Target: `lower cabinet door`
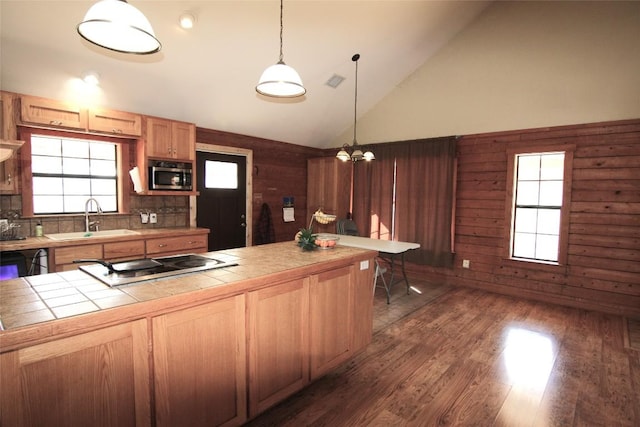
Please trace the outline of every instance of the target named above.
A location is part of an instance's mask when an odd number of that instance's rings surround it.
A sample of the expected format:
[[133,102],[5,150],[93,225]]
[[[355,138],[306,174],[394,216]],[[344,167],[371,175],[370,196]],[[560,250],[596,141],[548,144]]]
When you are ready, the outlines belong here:
[[308,348],[308,285],[309,279],[305,278],[285,283],[249,293],[248,301],[249,347],[249,398],[250,416],[253,417],[307,385],[309,381]]
[[312,380],[318,378],[350,357],[352,353],[353,309],[353,292],[351,267],[345,267],[316,275],[310,277],[310,291],[310,375]]
[[214,426],[242,424],[246,419],[246,358],[245,335],[245,310],[244,295],[233,297],[170,313],[153,318],[153,348],[156,421],[157,426]]
[[24,348],[0,355],[0,426],[133,426],[150,426],[150,411],[147,324],[144,319]]

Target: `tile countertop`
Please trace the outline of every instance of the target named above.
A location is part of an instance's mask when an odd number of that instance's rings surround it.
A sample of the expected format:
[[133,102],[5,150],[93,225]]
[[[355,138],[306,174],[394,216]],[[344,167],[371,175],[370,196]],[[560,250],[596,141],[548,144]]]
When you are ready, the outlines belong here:
[[46,237],[46,233],[44,237],[28,237],[22,240],[18,240],[0,241],[0,252],[5,251],[14,251],[71,246],[118,241],[136,240],[140,238],[147,238],[171,236],[179,236],[191,234],[208,233],[209,229],[192,227],[193,228],[171,228],[145,229],[139,229],[131,230],[140,234],[134,235],[111,236],[97,237],[86,239],[60,240],[53,240]]
[[[155,311],[165,309],[170,306],[241,293],[280,281],[313,274],[345,264],[373,258],[376,253],[368,250],[340,246],[330,250],[303,251],[292,241],[265,245],[225,250],[207,253],[217,259],[236,262],[236,266],[204,271],[111,288],[80,270],[17,278],[0,282],[0,321],[6,330],[0,333],[0,338],[5,335],[4,344],[17,341],[6,336],[14,330],[18,333],[21,327],[42,324],[44,329],[54,330],[57,321],[91,313],[106,314],[102,321],[96,315],[94,322],[107,322],[116,318],[143,316]],[[90,317],[83,315],[85,324]],[[122,309],[122,313],[116,313],[118,309]]]

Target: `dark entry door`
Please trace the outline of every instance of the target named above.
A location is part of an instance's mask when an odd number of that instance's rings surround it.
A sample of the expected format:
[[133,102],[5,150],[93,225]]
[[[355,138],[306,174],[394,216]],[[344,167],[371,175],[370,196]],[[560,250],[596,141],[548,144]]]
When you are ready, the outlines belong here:
[[196,156],[197,178],[197,190],[200,194],[197,198],[197,226],[210,229],[208,249],[211,251],[231,248],[244,247],[246,242],[246,158],[242,156],[204,152],[198,151]]

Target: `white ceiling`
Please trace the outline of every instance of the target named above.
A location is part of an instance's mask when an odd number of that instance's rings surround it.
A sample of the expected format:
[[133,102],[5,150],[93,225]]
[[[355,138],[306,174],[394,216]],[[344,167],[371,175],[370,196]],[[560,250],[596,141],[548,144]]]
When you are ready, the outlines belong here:
[[[332,147],[335,139],[353,125],[355,64],[351,60],[353,53],[361,53],[358,69],[358,117],[362,116],[416,70],[481,12],[490,3],[486,1],[346,1],[288,0],[284,2],[284,60],[300,74],[308,93],[302,98],[291,100],[274,100],[258,95],[254,88],[263,70],[278,61],[279,51],[279,0],[242,1],[175,1],[129,0],[146,15],[163,46],[160,53],[147,56],[125,55],[98,48],[81,39],[75,28],[94,1],[20,0],[0,0],[1,37],[0,52],[0,86],[3,90],[54,98],[96,103],[105,107],[193,122],[202,127],[321,148]],[[98,93],[78,93],[77,78],[87,69],[98,72],[102,80]],[[186,10],[197,18],[196,27],[186,32],[178,26],[178,18]],[[336,73],[347,78],[336,90],[324,83]]]

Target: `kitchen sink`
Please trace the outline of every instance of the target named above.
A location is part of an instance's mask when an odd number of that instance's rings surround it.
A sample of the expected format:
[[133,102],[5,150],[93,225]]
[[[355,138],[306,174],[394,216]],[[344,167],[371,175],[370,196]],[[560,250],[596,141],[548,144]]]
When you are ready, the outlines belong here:
[[136,231],[125,229],[116,229],[114,230],[106,230],[87,232],[77,232],[61,233],[47,234],[46,237],[52,240],[60,241],[93,239],[97,238],[114,237],[122,236],[139,235],[140,233]]

